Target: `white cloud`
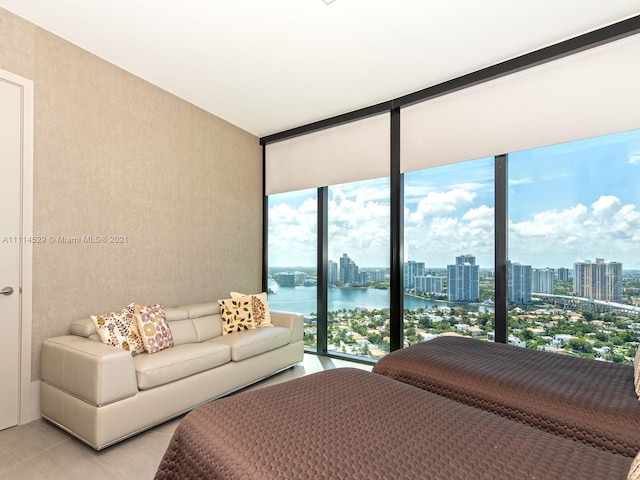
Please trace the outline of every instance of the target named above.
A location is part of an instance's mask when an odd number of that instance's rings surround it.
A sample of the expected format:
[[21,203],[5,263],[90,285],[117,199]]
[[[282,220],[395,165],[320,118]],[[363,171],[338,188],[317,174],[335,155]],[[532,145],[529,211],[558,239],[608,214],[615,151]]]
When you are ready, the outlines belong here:
[[437,216],[441,216],[454,213],[462,206],[472,203],[476,196],[474,192],[456,188],[445,192],[430,192],[423,198],[419,202],[416,211],[410,215],[409,221],[415,223],[421,223],[426,217]]
[[621,203],[619,198],[611,195],[607,196],[603,195],[597,201],[592,204],[593,213],[597,216],[602,215],[612,215],[616,213],[620,208]]
[[509,179],[508,182],[509,186],[515,186],[525,184],[529,184],[534,182],[534,180],[530,178],[523,178],[519,179]]
[[631,164],[639,164],[640,162],[640,152],[634,152],[629,154],[628,163]]
[[[622,205],[618,197],[610,195],[602,195],[589,208],[581,204],[559,211],[550,210],[535,214],[532,219],[509,224],[509,240],[510,256],[513,260],[539,267],[544,266],[558,267],[563,266],[571,259],[582,258],[590,259],[603,258],[614,261],[624,261],[640,239],[640,213],[633,204]],[[638,265],[625,265],[625,268],[638,268]],[[546,265],[535,264],[543,259]]]
[[494,208],[484,205],[482,205],[477,208],[473,208],[469,210],[462,216],[462,220],[468,222],[471,228],[493,229],[494,223]]

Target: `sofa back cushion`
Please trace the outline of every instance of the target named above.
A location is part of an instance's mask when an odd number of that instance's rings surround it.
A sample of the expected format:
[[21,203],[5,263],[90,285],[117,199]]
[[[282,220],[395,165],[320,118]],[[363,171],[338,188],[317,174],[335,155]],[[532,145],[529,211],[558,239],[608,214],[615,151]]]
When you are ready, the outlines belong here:
[[222,335],[222,323],[219,306],[217,302],[210,302],[206,303],[183,306],[179,308],[188,312],[189,317],[193,323],[194,328],[196,332],[198,342],[202,342]]
[[[216,301],[207,303],[195,304],[175,308],[169,307],[165,309],[165,315],[172,333],[175,345],[181,345],[189,343],[200,342],[222,335],[220,310]],[[71,334],[100,341],[94,324],[90,317],[71,321]]]
[[174,345],[181,345],[189,343],[198,343],[197,336],[193,323],[190,319],[185,319],[181,320],[177,320],[167,321],[174,340]]
[[197,334],[198,342],[202,342],[222,335],[222,324],[221,313],[192,319],[193,324]]

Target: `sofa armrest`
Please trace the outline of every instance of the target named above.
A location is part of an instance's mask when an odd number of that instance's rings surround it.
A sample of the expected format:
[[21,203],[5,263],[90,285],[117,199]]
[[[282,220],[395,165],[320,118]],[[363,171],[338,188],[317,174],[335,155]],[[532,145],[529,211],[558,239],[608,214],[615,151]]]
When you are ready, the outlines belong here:
[[304,319],[303,315],[299,313],[275,311],[270,312],[272,324],[275,326],[284,327],[290,329],[292,333],[291,343],[303,340],[304,326]]
[[135,370],[131,354],[117,348],[74,335],[49,338],[43,342],[41,353],[41,380],[89,403],[96,406],[100,406],[136,395],[138,391]]

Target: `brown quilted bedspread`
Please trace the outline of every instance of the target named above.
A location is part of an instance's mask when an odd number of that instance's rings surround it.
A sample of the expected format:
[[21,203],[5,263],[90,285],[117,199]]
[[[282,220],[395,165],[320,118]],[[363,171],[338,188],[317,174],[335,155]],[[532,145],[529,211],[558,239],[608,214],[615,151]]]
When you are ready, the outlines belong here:
[[326,371],[281,384],[217,400],[192,411],[179,424],[157,471],[156,479],[427,479],[458,480],[583,479],[592,478],[613,480],[626,478],[632,459],[563,438],[370,372],[347,368]]
[[373,371],[406,383],[556,434],[632,457],[640,450],[640,403],[634,391],[632,366],[591,360],[458,337],[439,337],[429,341],[396,351],[379,360]]

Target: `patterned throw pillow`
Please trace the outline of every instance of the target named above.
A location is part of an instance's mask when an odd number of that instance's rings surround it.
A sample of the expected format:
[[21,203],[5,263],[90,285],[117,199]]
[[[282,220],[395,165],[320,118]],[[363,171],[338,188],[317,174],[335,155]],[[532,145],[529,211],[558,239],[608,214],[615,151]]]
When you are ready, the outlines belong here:
[[259,294],[246,295],[238,292],[229,292],[232,299],[240,298],[246,296],[251,296],[253,319],[257,327],[271,327],[273,326],[268,305],[268,296],[266,292],[263,292]]
[[167,321],[164,310],[163,305],[150,305],[144,306],[136,305],[136,310],[135,315],[139,331],[142,338],[145,350],[151,354],[174,346],[174,340]]
[[221,310],[222,328],[223,335],[239,331],[255,329],[256,325],[253,318],[251,296],[243,296],[243,297],[227,299],[218,301]]
[[129,352],[133,355],[143,353],[145,349],[137,327],[135,315],[135,304],[131,304],[117,312],[113,312],[103,315],[91,316],[97,332],[102,342]]

